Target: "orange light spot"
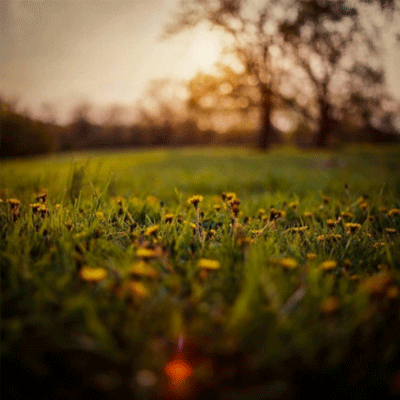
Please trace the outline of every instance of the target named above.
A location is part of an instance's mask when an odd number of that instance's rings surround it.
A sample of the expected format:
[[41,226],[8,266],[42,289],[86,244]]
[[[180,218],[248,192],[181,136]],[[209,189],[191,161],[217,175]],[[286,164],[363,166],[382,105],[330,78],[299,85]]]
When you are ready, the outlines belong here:
[[179,385],[185,381],[192,373],[192,368],[186,361],[179,357],[169,362],[165,367],[165,371],[170,378],[174,383]]

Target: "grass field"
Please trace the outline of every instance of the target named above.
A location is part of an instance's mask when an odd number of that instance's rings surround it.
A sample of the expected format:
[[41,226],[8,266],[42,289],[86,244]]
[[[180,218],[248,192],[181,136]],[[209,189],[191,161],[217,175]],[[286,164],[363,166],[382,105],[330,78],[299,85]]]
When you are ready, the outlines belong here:
[[350,393],[353,398],[396,397],[400,394],[400,146],[383,147],[353,147],[338,151],[302,152],[287,148],[261,153],[248,149],[187,149],[69,154],[40,159],[13,160],[1,162],[0,222],[1,226],[1,370],[11,372],[12,379],[2,377],[2,393],[16,398],[27,390],[40,390],[42,399],[180,398],[235,399],[299,399],[314,393],[321,382],[325,385],[324,397],[333,398]]

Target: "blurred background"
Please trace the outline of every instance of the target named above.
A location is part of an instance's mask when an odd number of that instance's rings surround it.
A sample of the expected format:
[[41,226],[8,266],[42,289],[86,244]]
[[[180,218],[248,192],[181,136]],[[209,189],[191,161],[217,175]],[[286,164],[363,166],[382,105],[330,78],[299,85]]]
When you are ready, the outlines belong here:
[[388,143],[400,141],[400,5],[394,0],[145,0],[113,0],[0,0],[0,109],[1,158],[88,149],[163,146],[208,146],[247,145],[263,150],[280,143],[306,148],[337,147],[350,142]]

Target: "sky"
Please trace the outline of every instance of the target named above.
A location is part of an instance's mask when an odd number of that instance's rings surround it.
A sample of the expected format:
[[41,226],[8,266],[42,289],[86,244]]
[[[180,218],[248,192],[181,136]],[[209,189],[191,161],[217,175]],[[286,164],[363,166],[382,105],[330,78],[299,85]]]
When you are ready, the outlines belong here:
[[[19,108],[27,108],[38,115],[43,103],[54,103],[60,122],[67,122],[72,105],[87,101],[101,107],[118,103],[127,106],[134,105],[144,94],[151,80],[166,77],[189,80],[198,70],[208,71],[217,59],[222,46],[222,38],[209,32],[206,27],[201,27],[194,32],[182,34],[166,41],[159,40],[164,28],[179,4],[179,0],[54,0],[0,0],[0,94],[9,98],[19,98]],[[394,95],[400,99],[400,46],[396,46],[389,33],[384,57],[387,70],[387,80]]]

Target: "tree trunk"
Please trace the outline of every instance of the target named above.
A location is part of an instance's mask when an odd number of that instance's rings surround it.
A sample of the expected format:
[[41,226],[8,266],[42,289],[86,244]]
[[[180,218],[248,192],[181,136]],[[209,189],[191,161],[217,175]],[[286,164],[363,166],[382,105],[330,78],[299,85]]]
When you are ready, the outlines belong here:
[[269,93],[270,92],[266,89],[262,91],[262,101],[260,109],[260,127],[258,141],[258,148],[262,150],[269,149],[270,145],[275,144],[281,142],[280,137],[277,131],[272,124],[271,119],[272,110],[271,103],[271,99]]
[[329,105],[324,101],[320,101],[320,119],[319,128],[317,133],[314,137],[314,145],[320,148],[327,147],[328,143],[329,136],[331,135],[335,128],[335,122],[331,116],[331,110]]

